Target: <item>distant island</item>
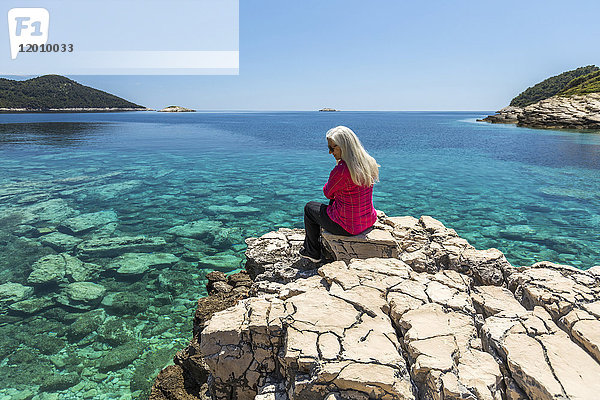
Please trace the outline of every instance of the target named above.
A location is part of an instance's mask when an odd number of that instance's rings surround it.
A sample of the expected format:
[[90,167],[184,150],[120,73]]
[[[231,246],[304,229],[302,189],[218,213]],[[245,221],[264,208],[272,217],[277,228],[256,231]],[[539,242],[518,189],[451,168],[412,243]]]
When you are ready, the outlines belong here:
[[167,107],[162,109],[157,112],[194,112],[197,110],[185,108],[180,106],[169,106]]
[[478,120],[493,123],[507,123],[525,127],[544,128],[589,129],[595,130],[600,129],[600,68],[594,65],[584,66],[549,78],[527,89],[511,100],[510,105],[500,110],[494,115]]
[[146,111],[151,109],[136,104],[106,92],[82,85],[68,78],[58,75],[45,75],[23,81],[19,81],[0,78],[0,112],[108,112],[131,111]]
[[333,112],[340,111],[333,108],[323,108],[317,111],[324,112]]

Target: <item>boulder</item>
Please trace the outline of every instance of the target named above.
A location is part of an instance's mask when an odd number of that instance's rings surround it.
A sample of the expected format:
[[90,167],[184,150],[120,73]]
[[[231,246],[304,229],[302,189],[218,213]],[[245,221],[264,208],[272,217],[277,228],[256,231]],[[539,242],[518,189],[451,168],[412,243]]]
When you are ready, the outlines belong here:
[[135,236],[133,237],[128,236],[124,237],[116,237],[91,239],[80,243],[77,247],[77,253],[83,257],[116,257],[125,253],[138,253],[158,251],[163,249],[166,245],[166,241],[161,237],[155,237]]
[[99,211],[101,212],[87,213],[83,214],[63,220],[58,226],[58,230],[63,233],[76,236],[84,234],[102,227],[107,224],[117,222],[118,218],[116,212],[112,211]]
[[6,305],[24,300],[32,296],[34,291],[33,287],[25,286],[18,283],[8,282],[0,285],[0,305]]
[[140,275],[152,268],[158,268],[167,267],[172,265],[179,261],[179,258],[172,254],[166,253],[126,253],[114,259],[107,265],[107,269],[114,269],[118,273],[124,275]]

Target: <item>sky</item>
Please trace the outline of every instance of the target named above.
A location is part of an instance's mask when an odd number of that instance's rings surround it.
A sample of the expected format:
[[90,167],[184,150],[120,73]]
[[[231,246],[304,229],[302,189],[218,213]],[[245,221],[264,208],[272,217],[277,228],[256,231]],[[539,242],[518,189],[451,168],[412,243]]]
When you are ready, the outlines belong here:
[[241,0],[239,6],[239,75],[193,76],[68,76],[80,83],[104,90],[139,104],[153,108],[177,105],[203,110],[314,110],[325,107],[347,110],[497,110],[507,105],[512,98],[528,87],[546,78],[577,67],[593,64],[600,65],[600,26],[597,22],[600,6],[599,1],[509,0],[501,2],[479,1],[323,0],[283,1],[279,0]]

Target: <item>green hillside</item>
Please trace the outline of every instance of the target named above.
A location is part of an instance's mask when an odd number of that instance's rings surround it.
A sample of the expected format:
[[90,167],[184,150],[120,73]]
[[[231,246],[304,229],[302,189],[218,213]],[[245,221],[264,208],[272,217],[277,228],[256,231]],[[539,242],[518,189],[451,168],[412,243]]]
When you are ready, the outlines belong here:
[[596,71],[572,80],[567,85],[559,94],[565,96],[577,95],[581,95],[591,93],[600,92],[600,71]]
[[82,85],[65,77],[57,75],[46,75],[24,81],[18,81],[0,78],[0,108],[20,108],[41,110],[71,108],[136,108],[145,109],[145,107],[138,105],[108,93]]
[[[574,80],[588,75],[600,71],[600,68],[594,65],[590,65],[585,67],[581,67],[574,70],[568,71],[549,78],[527,89],[514,98],[510,104],[511,106],[522,107],[532,104],[560,93]],[[579,87],[579,84],[571,88]]]

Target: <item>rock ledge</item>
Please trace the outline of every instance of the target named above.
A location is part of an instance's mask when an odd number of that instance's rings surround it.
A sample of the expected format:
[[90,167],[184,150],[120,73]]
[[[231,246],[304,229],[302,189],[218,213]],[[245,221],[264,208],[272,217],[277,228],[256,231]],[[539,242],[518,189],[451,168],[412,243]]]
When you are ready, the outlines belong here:
[[381,212],[372,231],[349,239],[325,233],[323,242],[332,261],[314,265],[296,256],[304,235],[301,230],[283,229],[247,241],[247,272],[229,276],[216,272],[209,275],[209,296],[199,300],[191,344],[175,356],[175,364],[159,375],[150,399],[423,399],[492,399],[595,399],[600,387],[600,265],[585,271],[544,261],[527,267],[514,268],[497,249],[477,250],[440,222],[430,217],[387,217]]

